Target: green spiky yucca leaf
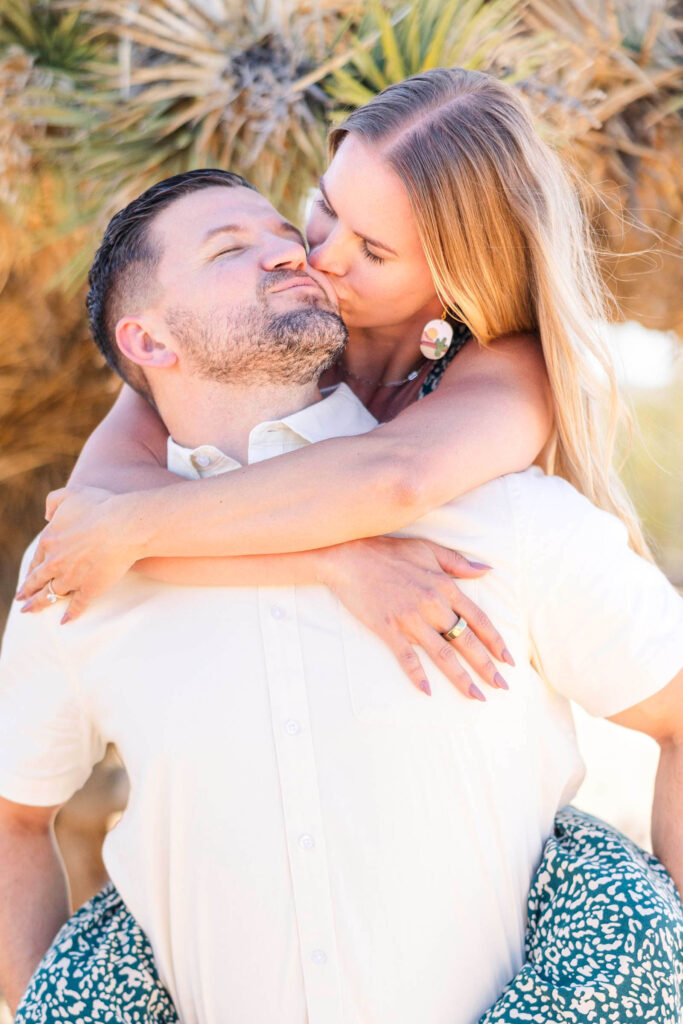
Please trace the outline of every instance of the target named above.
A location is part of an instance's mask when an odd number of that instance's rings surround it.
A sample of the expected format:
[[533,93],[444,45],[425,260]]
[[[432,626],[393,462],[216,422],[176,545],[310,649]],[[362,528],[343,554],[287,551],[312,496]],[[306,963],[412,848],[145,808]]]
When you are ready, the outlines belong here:
[[377,0],[373,0],[358,30],[358,40],[347,66],[335,72],[325,84],[325,89],[337,107],[355,107],[367,101],[384,88],[408,76],[440,66],[457,66],[493,72],[509,80],[529,75],[548,55],[548,48],[554,45],[549,33],[527,33],[522,14],[523,6],[514,0],[425,0],[417,4],[394,5],[387,11]]
[[201,166],[216,165],[244,174],[288,214],[298,213],[302,196],[324,162],[325,108],[328,101],[311,74],[318,60],[321,28],[325,34],[339,18],[333,12],[322,21],[317,13],[294,19],[286,25],[255,0],[237,8],[227,0],[220,15],[211,16],[188,0],[154,0],[132,9],[127,0],[92,0],[77,6],[94,19],[94,32],[107,43],[106,57],[90,64],[90,107],[83,107],[75,96],[74,128],[78,128],[78,117],[90,118],[87,128],[72,137],[71,155],[79,178],[94,185],[86,189],[85,208],[98,209],[103,205],[113,211],[160,177]]
[[89,28],[80,11],[59,9],[54,3],[32,0],[4,0],[0,12],[0,54],[11,47],[18,47],[31,57],[35,64],[44,70],[71,73],[79,72],[94,55],[89,36]]

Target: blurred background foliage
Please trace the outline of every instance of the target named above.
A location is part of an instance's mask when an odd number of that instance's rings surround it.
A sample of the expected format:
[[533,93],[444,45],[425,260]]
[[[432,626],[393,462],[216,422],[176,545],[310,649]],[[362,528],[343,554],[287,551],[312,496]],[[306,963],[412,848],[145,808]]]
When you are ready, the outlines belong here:
[[[89,341],[83,310],[84,279],[97,239],[110,215],[156,179],[193,167],[217,165],[245,174],[291,217],[301,220],[304,200],[324,166],[326,128],[388,84],[424,68],[455,64],[490,72],[510,82],[527,97],[543,134],[564,153],[586,182],[585,197],[603,255],[604,270],[615,299],[615,317],[682,334],[681,267],[683,208],[680,168],[683,163],[681,5],[658,0],[424,0],[363,3],[344,0],[0,0],[0,497],[5,513],[0,534],[0,621],[15,580],[19,553],[41,525],[44,492],[63,481],[85,437],[112,402],[118,387]],[[680,500],[681,477],[655,470]],[[648,522],[657,538],[657,514]],[[637,455],[643,474],[648,457]]]

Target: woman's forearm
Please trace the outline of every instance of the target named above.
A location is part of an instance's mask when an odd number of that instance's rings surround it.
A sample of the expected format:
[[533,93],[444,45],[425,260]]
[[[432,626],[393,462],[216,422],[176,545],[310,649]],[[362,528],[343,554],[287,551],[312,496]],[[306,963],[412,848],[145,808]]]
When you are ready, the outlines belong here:
[[135,563],[132,570],[151,579],[175,585],[200,586],[227,586],[244,587],[305,585],[329,582],[328,568],[330,548],[318,551],[307,551],[285,554],[258,556],[216,557],[176,557],[146,558]]
[[145,491],[112,501],[113,524],[138,558],[162,556],[229,556],[305,551],[398,530],[427,512],[500,475],[523,470],[537,459],[552,430],[552,407],[542,354],[536,338],[516,335],[484,349],[471,341],[448,369],[437,392],[403,410],[394,420],[363,436],[335,438],[206,481],[182,483],[165,468],[167,431],[152,407],[125,386],[110,413],[87,443],[70,482],[117,493]]
[[168,433],[161,420],[146,400],[124,384],[111,410],[86,442],[70,477],[69,484],[105,489],[116,494],[166,486],[177,481],[177,477],[165,468]]
[[461,388],[450,406],[443,396],[433,396],[405,410],[398,419],[360,437],[331,439],[209,480],[184,483],[121,499],[119,520],[135,539],[134,547],[140,556],[265,554],[313,549],[399,530],[434,508],[504,473],[520,471],[532,463],[546,440],[548,425],[533,406],[525,409],[517,393],[483,379]]
[[[333,439],[203,481],[189,481],[158,489],[112,497],[113,521],[121,526],[140,558],[159,556],[250,555],[305,551],[398,529],[415,518],[412,489],[407,485],[402,491],[399,459],[392,464],[391,457],[368,457],[368,440],[364,438],[362,463],[356,453],[356,439]],[[353,506],[349,508],[349,494],[353,494]]]

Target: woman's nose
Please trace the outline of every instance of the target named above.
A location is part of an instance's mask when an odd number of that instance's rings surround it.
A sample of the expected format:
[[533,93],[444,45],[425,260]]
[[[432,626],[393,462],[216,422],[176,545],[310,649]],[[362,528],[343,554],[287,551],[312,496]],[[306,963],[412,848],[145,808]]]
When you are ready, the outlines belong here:
[[315,269],[323,273],[339,277],[343,277],[348,270],[341,246],[334,240],[334,231],[321,243],[311,248],[308,258],[310,265]]

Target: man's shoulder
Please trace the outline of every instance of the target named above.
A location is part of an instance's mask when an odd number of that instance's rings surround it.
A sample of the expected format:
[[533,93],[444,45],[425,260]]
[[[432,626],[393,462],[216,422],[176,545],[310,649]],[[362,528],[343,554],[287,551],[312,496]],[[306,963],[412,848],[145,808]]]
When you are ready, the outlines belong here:
[[586,497],[567,481],[562,478],[545,474],[541,467],[533,466],[526,470],[498,477],[461,496],[452,505],[479,511],[490,510],[497,516],[503,516],[507,507],[515,519],[521,517],[523,521],[532,514],[542,516],[559,524],[583,510],[597,510]]
[[526,471],[503,478],[508,489],[517,527],[529,551],[533,550],[539,556],[544,555],[554,557],[559,554],[570,559],[578,555],[584,558],[598,556],[603,545],[608,545],[616,556],[629,550],[628,531],[623,521],[615,514],[598,507],[584,494],[562,477],[546,474],[536,466]]
[[574,514],[581,510],[587,511],[591,509],[598,511],[588,498],[564,478],[546,473],[538,466],[532,466],[527,470],[501,478],[518,501],[532,508],[539,508],[546,512],[550,510],[563,514],[563,518],[568,511]]

